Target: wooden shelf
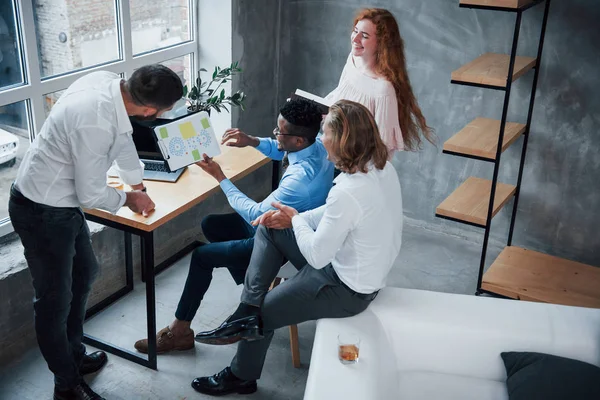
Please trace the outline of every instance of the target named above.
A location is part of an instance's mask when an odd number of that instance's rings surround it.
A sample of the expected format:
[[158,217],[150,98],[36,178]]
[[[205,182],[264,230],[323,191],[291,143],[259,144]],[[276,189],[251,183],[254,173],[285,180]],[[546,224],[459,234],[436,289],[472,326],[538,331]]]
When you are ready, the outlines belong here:
[[482,289],[512,298],[524,300],[576,306],[600,308],[600,268],[576,262],[513,246],[508,246],[502,252],[483,276]]
[[[491,187],[492,181],[474,177],[470,177],[436,208],[436,215],[449,218],[468,223],[477,225],[485,228],[490,197]],[[499,211],[510,199],[515,194],[516,186],[499,183],[498,182],[495,195],[492,217],[496,215]]]
[[[506,88],[510,57],[509,55],[490,53],[486,53],[455,71],[450,75],[453,82],[460,83],[464,83],[502,88]],[[516,59],[512,79],[514,81],[533,68],[536,64],[536,59],[532,57],[517,56]]]
[[505,8],[517,9],[522,8],[534,2],[534,0],[460,0],[460,5],[468,5],[485,7],[496,8],[496,7]]
[[[495,160],[501,121],[485,118],[477,118],[471,122],[464,128],[444,143],[443,150],[447,152],[457,153],[461,155],[483,158],[489,160]],[[507,122],[505,128],[502,149],[502,153],[525,132],[526,124]]]

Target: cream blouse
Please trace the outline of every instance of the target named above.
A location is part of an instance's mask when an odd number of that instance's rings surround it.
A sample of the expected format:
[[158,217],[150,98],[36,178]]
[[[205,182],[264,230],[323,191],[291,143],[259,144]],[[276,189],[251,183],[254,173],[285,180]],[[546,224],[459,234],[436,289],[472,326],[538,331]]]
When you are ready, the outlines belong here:
[[330,93],[325,98],[333,102],[343,99],[354,101],[363,105],[371,111],[377,124],[381,136],[383,141],[390,151],[390,158],[395,151],[399,151],[404,149],[402,134],[399,124],[398,109],[397,99],[393,85],[387,80],[383,78],[373,78],[365,75],[356,68],[352,54],[349,55],[341,75],[338,86]]

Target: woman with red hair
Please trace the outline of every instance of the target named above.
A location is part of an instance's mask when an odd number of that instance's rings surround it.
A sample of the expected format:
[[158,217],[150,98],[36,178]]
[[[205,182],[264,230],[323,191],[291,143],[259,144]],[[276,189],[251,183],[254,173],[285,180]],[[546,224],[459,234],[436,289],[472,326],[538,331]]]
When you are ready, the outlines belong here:
[[405,150],[412,151],[420,149],[424,138],[434,144],[433,130],[428,126],[414,95],[407,73],[403,42],[395,18],[388,10],[377,8],[360,9],[355,18],[351,38],[352,49],[342,72],[338,86],[326,97],[333,102],[342,99],[352,100],[366,106],[374,117],[383,141],[388,149],[391,158],[395,151]]

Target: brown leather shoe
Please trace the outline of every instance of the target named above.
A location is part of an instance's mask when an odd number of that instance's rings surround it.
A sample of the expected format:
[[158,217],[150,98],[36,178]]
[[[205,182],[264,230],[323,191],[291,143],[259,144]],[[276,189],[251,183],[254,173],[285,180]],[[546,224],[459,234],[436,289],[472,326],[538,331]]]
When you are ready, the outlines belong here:
[[[187,334],[183,336],[179,335],[179,336],[174,335],[168,326],[158,332],[157,337],[157,354],[160,354],[176,350],[188,350],[194,348],[194,333],[192,330]],[[148,353],[148,339],[143,339],[136,342],[134,346],[139,352],[146,354]]]

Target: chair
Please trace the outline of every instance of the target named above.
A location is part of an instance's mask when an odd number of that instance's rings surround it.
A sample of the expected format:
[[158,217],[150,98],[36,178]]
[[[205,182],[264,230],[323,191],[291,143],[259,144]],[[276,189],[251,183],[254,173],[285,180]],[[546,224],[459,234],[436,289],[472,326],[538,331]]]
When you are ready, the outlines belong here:
[[[296,324],[289,326],[290,343],[290,347],[292,356],[292,363],[295,368],[299,368],[301,364],[300,363],[300,357],[298,337],[298,329]],[[289,279],[297,273],[297,269],[293,265],[292,263],[288,261],[281,268],[275,279],[271,285],[271,290],[278,285],[284,280]]]

